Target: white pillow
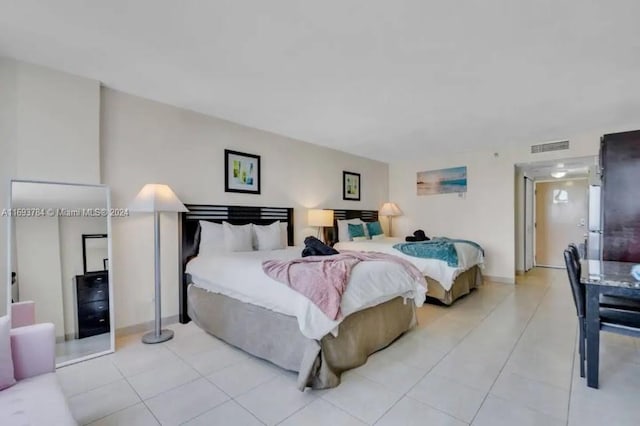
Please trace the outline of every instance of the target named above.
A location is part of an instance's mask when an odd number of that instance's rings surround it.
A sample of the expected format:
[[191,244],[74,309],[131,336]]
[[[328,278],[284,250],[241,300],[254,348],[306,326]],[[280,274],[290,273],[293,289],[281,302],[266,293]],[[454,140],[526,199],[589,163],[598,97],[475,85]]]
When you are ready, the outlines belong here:
[[281,234],[281,239],[283,248],[289,247],[288,246],[288,223],[284,222],[280,222]]
[[0,391],[15,384],[14,371],[11,348],[10,335],[10,321],[8,316],[0,317]]
[[364,236],[360,236],[362,237],[353,237],[352,240],[356,242],[361,241],[367,241],[367,238]]
[[200,220],[199,222],[201,231],[200,232],[199,255],[208,255],[226,251],[225,240],[223,229],[223,225],[216,223]]
[[377,234],[379,235],[375,235],[370,238],[373,240],[380,240],[386,238],[385,234]]
[[253,251],[252,236],[252,224],[242,225],[241,226],[233,225],[227,222],[223,222],[224,242],[227,251],[232,252]]
[[366,239],[370,238],[367,228],[363,221],[358,218],[354,218],[356,219],[337,220],[338,230],[338,241],[344,242],[353,240],[349,236],[348,224],[363,224],[364,231]]
[[268,250],[285,249],[286,244],[283,245],[282,235],[282,229],[279,220],[271,224],[263,226],[254,224],[253,228],[256,238],[256,250]]

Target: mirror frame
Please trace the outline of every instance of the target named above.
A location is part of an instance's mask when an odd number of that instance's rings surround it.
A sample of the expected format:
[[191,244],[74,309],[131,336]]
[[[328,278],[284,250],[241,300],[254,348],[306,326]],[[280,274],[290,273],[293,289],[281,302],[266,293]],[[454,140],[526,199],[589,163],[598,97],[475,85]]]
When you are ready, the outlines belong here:
[[88,271],[87,268],[86,244],[87,239],[107,238],[108,242],[108,234],[82,234],[82,238],[83,260],[83,269],[85,275],[90,272],[104,272],[109,270],[104,264],[105,268],[101,270],[92,271]]
[[[109,264],[109,284],[108,288],[109,294],[110,339],[110,345],[109,349],[62,362],[56,362],[56,368],[62,367],[113,353],[115,352],[115,316],[113,283],[112,240],[112,225],[111,214],[107,214],[105,217],[107,221],[107,244]],[[53,185],[60,185],[76,187],[86,187],[102,189],[105,191],[106,203],[106,211],[111,212],[111,191],[109,185],[99,184],[89,184],[65,182],[48,181],[21,179],[9,179],[8,204],[9,209],[13,208],[12,192],[13,188],[13,183],[27,183]],[[9,214],[7,222],[7,269],[6,273],[7,293],[7,316],[11,319],[11,296],[12,284],[11,266],[13,263],[13,249],[12,245],[13,237],[13,217]],[[83,240],[83,252],[84,250],[84,238]]]

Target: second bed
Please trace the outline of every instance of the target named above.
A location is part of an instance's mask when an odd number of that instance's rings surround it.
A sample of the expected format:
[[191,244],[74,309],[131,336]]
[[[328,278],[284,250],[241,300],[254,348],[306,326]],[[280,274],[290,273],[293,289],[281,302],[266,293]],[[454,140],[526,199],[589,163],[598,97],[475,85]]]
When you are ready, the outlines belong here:
[[481,249],[471,244],[460,242],[453,242],[457,253],[458,261],[457,266],[449,266],[446,261],[430,258],[420,258],[404,254],[393,247],[396,244],[404,242],[404,239],[386,237],[377,239],[370,239],[359,241],[339,241],[338,220],[359,219],[364,222],[378,221],[378,212],[371,210],[353,210],[335,209],[334,214],[335,224],[331,236],[326,237],[334,242],[334,248],[339,251],[344,250],[369,251],[380,252],[394,255],[413,263],[423,274],[428,284],[427,297],[436,300],[445,305],[450,305],[457,299],[468,294],[474,289],[480,286],[483,281],[482,270],[484,262],[484,255]]

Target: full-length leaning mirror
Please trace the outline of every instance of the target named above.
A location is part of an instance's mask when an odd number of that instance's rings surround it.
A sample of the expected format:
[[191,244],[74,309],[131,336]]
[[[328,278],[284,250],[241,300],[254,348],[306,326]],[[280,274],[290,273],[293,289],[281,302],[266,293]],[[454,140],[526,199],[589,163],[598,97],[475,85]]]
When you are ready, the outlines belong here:
[[110,217],[110,196],[108,187],[101,185],[87,185],[15,180],[11,184],[11,209],[9,247],[11,271],[11,302],[35,301],[36,322],[53,322],[56,333],[56,365],[61,366],[114,351],[113,308],[112,287],[110,283],[111,258]]

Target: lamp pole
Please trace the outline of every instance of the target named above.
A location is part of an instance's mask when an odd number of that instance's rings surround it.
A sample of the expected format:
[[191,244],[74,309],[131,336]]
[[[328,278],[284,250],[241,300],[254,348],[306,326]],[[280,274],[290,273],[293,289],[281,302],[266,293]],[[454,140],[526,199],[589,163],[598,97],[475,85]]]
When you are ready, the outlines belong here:
[[172,339],[174,334],[172,330],[161,330],[161,270],[160,257],[161,253],[160,244],[160,211],[154,211],[154,258],[155,280],[155,315],[154,330],[142,336],[142,341],[149,344],[160,343]]

